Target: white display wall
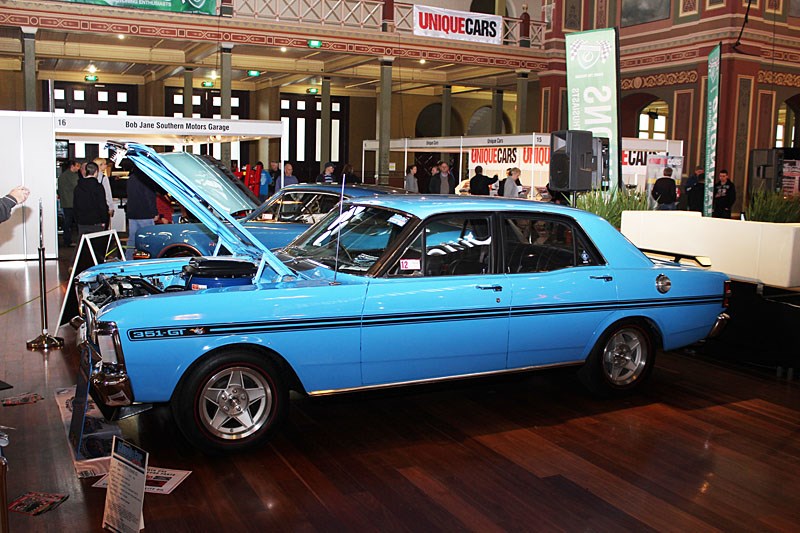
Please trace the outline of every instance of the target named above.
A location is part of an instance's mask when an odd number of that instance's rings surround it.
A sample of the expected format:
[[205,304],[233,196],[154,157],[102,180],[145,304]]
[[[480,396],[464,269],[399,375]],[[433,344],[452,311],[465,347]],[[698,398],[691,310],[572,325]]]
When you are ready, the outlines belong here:
[[38,255],[39,235],[38,204],[42,201],[44,220],[44,242],[48,258],[55,258],[57,253],[56,186],[56,163],[53,116],[49,113],[28,113],[0,112],[0,144],[3,148],[3,170],[0,174],[0,195],[4,195],[17,185],[25,185],[32,193],[24,204],[13,211],[10,219],[0,225],[0,260],[36,259]]

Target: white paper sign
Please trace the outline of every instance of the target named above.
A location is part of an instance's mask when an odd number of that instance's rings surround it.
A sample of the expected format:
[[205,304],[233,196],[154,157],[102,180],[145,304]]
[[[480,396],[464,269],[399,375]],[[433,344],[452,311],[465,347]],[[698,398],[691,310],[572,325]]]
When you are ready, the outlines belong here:
[[414,35],[438,38],[495,44],[502,44],[503,20],[500,16],[458,11],[419,5],[414,4]]
[[103,527],[115,532],[126,533],[138,533],[144,526],[142,511],[145,489],[148,453],[142,449],[115,436],[112,445],[111,462],[108,477],[108,485],[103,520]]

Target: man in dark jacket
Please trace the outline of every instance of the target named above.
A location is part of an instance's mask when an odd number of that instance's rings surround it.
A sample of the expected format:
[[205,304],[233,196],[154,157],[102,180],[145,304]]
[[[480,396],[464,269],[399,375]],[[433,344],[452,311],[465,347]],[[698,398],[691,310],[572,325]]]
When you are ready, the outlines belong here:
[[444,162],[439,163],[439,171],[431,177],[428,186],[428,194],[455,194],[455,188],[458,182],[454,175],[450,171],[449,163]]
[[108,216],[108,208],[104,189],[97,179],[99,168],[97,164],[89,161],[86,165],[86,175],[79,180],[73,195],[73,202],[74,218],[78,225],[78,233],[79,239],[85,234],[102,231]]
[[74,191],[80,179],[78,172],[81,164],[74,160],[70,160],[66,162],[64,170],[58,178],[57,183],[57,190],[61,205],[64,217],[63,232],[63,240],[65,247],[73,246],[71,229],[74,222],[73,199]]
[[127,180],[127,192],[126,213],[128,221],[128,240],[126,248],[126,258],[131,261],[136,248],[136,235],[139,230],[154,225],[157,214],[156,190],[157,186],[149,177],[133,165]]
[[672,177],[673,169],[668,167],[663,170],[663,176],[656,181],[651,192],[651,196],[657,201],[657,210],[675,210],[677,197],[676,190],[676,182]]
[[713,217],[731,219],[731,210],[736,199],[736,191],[733,183],[729,178],[728,170],[720,170],[719,175],[719,180],[715,185],[714,189],[713,210]]
[[475,174],[470,181],[470,195],[490,195],[490,185],[496,183],[499,179],[496,174],[492,179],[482,174],[483,168],[480,166],[475,166]]

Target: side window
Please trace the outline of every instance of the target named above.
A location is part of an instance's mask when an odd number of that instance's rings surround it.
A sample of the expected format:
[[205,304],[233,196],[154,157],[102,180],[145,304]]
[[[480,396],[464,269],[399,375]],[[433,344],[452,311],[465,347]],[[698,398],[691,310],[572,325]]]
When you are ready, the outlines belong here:
[[[326,214],[339,204],[340,199],[341,198],[337,195],[320,194],[318,197],[314,212],[312,213],[315,215],[322,215]],[[315,217],[315,221],[319,219],[319,217]]]
[[588,241],[571,221],[543,215],[531,216],[508,216],[503,221],[504,258],[505,272],[510,273],[546,272],[579,266],[598,265],[598,254],[589,246]]
[[450,216],[445,218],[438,218],[425,224],[421,233],[407,249],[393,271],[394,275],[450,276],[492,273],[492,241],[490,219],[484,216]]

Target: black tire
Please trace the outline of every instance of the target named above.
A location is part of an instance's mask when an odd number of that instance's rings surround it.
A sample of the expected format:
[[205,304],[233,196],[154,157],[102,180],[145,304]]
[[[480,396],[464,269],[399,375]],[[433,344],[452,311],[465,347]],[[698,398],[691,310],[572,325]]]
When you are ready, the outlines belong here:
[[651,376],[655,362],[656,349],[652,330],[640,321],[630,320],[616,323],[607,329],[598,341],[579,373],[580,379],[589,390],[599,395],[608,396],[626,394],[642,386]]
[[288,389],[277,367],[265,356],[245,350],[231,350],[216,353],[191,369],[182,379],[172,398],[171,406],[176,425],[191,444],[207,453],[237,452],[256,447],[263,443],[280,423],[288,407]]
[[163,253],[161,257],[166,258],[192,257],[198,257],[199,255],[194,249],[190,248],[180,247],[169,249],[166,253]]

